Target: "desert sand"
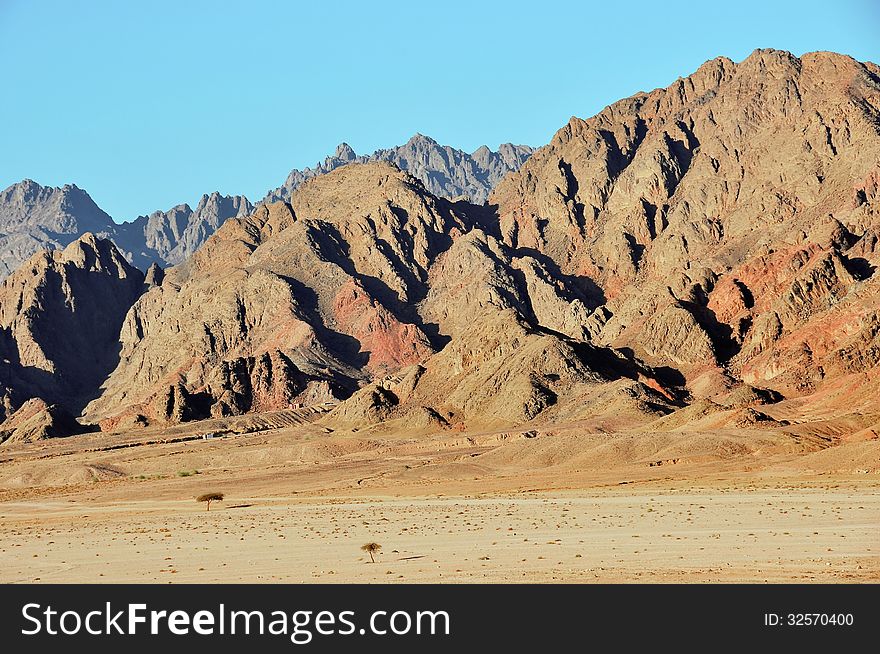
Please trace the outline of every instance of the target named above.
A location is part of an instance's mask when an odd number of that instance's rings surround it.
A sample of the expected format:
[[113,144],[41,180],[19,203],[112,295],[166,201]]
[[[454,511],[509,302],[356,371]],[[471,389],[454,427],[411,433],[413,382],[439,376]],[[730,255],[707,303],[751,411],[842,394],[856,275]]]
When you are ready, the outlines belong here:
[[[177,440],[197,435],[199,424],[164,435],[165,444],[147,429],[136,438],[95,434],[5,448],[0,466],[0,582],[664,582],[867,582],[880,580],[880,444],[875,440],[822,448],[764,434],[585,434],[580,430],[424,435],[417,436],[330,434],[311,424],[208,440]],[[210,490],[226,494],[208,510],[193,498]],[[383,545],[374,565],[359,547],[370,540]]]

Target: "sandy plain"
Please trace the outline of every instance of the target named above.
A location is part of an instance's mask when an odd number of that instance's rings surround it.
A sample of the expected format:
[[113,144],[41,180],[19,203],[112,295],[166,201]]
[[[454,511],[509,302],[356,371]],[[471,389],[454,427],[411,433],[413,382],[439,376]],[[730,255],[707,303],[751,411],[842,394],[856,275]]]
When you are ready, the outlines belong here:
[[[822,443],[788,434],[758,432],[648,434],[585,432],[583,425],[562,429],[406,436],[329,432],[308,423],[208,440],[192,438],[211,425],[193,425],[171,433],[106,436],[94,434],[0,450],[0,582],[708,582],[880,582],[880,441]],[[227,496],[208,511],[194,497],[211,490]],[[370,540],[383,545],[374,565],[359,547]]]

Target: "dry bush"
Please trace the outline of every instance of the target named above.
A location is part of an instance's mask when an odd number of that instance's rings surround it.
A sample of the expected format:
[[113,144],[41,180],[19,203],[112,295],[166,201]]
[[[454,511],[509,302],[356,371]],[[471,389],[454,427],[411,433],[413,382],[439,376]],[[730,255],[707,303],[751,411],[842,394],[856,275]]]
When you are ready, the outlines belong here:
[[224,498],[224,494],[217,492],[212,492],[201,495],[196,498],[196,501],[201,502],[206,502],[208,512],[210,509],[210,503],[213,501],[222,501]]
[[373,542],[362,545],[361,549],[369,554],[372,563],[375,563],[374,554],[380,550],[382,546],[380,544]]

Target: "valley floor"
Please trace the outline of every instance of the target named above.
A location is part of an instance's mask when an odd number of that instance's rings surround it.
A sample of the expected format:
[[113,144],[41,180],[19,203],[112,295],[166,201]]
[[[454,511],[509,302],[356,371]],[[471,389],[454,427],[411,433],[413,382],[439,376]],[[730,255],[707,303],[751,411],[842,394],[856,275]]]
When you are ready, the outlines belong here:
[[[659,489],[625,494],[618,492],[471,499],[443,498],[302,501],[294,498],[240,498],[206,512],[190,501],[104,503],[87,505],[64,501],[3,504],[0,543],[4,563],[0,577],[3,582],[598,582],[836,582],[880,580],[880,494],[876,492],[811,490],[692,491]],[[368,540],[383,544],[375,564],[358,548]]]
[[[168,442],[96,450],[94,437],[39,444],[1,453],[0,469],[0,582],[880,582],[880,475],[864,461],[880,462],[878,442],[871,441],[805,451],[764,443],[759,455],[745,451],[711,457],[683,435],[656,445],[649,456],[626,450],[615,435],[584,436],[578,433],[451,435],[405,438],[330,435],[306,426],[207,441]],[[227,497],[207,510],[192,498],[206,491],[223,491]],[[374,565],[359,547],[370,540],[383,545]],[[642,434],[639,443],[656,437]]]

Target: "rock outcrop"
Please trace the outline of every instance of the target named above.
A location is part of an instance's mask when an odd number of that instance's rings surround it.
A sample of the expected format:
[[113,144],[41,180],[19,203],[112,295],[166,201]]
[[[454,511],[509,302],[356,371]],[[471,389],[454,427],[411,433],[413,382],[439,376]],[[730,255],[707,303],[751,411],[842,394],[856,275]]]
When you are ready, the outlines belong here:
[[2,367],[6,414],[28,399],[38,397],[50,404],[58,404],[76,415],[97,392],[101,382],[117,363],[119,329],[126,314],[143,289],[143,274],[128,263],[111,242],[88,233],[62,250],[40,251],[0,284],[0,355]]
[[14,413],[0,424],[0,444],[30,442],[51,438],[65,437],[84,431],[83,427],[77,423],[74,418],[60,407],[46,404],[43,400],[36,398],[27,401]]

